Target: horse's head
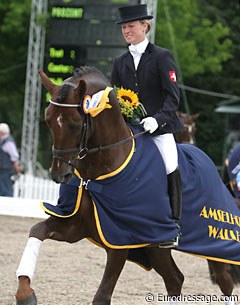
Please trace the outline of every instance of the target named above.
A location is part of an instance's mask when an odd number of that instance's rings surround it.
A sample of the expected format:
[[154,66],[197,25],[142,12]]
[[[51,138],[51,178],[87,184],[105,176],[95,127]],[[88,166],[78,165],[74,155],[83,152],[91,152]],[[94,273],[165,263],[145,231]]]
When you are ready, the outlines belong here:
[[50,130],[53,142],[53,159],[50,171],[53,180],[57,182],[66,182],[72,175],[72,170],[68,163],[71,159],[73,154],[78,152],[79,142],[83,127],[83,122],[80,109],[79,102],[86,90],[86,86],[84,81],[79,81],[75,78],[66,79],[60,86],[54,85],[44,72],[39,71],[42,83],[51,95],[50,103],[45,112],[45,120]]
[[199,117],[200,115],[200,113],[192,114],[192,115],[180,112],[177,112],[177,115],[181,118],[183,119],[184,123],[183,129],[179,132],[174,135],[177,143],[182,143],[195,144],[195,135],[197,130],[195,122]]
[[[111,128],[111,119],[104,120],[105,113],[104,108],[112,108],[109,99],[115,99],[118,105],[115,93],[108,93],[112,88],[108,87],[109,83],[107,79],[96,69],[92,67],[82,67],[75,70],[74,75],[66,80],[59,86],[53,84],[43,71],[39,71],[42,83],[51,94],[51,98],[50,103],[45,113],[45,120],[50,130],[53,142],[53,159],[50,171],[52,178],[55,182],[62,183],[67,182],[72,176],[72,164],[77,163],[74,161],[83,159],[88,153],[88,149],[96,145],[100,146],[108,141],[102,137],[102,135],[107,133]],[[105,96],[106,104],[101,103],[102,98],[99,98],[99,93]],[[101,141],[102,143],[98,143],[96,134],[101,135]],[[98,162],[92,157],[91,163]],[[94,104],[101,104],[101,107],[95,107]],[[92,108],[95,112],[90,115]],[[91,140],[94,132],[94,141]],[[121,108],[115,107],[119,112]],[[84,164],[85,168],[89,165]],[[114,114],[113,110],[110,114]]]

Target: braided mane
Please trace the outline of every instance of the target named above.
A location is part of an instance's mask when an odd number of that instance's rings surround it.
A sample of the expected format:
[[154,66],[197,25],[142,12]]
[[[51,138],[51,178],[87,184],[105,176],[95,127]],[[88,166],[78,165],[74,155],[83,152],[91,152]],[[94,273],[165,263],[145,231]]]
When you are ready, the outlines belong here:
[[109,81],[105,75],[99,70],[96,67],[92,66],[80,66],[80,67],[75,69],[73,75],[73,79],[78,78],[91,73],[99,75],[99,78],[104,80],[107,84],[110,84]]

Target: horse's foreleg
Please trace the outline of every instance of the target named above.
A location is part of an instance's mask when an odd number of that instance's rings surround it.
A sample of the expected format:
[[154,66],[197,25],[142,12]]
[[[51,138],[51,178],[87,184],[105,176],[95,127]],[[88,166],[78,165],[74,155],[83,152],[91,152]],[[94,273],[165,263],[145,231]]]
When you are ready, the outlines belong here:
[[75,242],[84,238],[86,235],[81,221],[79,221],[79,214],[74,215],[76,216],[67,219],[63,219],[51,216],[44,221],[38,223],[32,227],[29,234],[29,238],[21,259],[19,266],[16,273],[19,281],[18,288],[16,295],[17,305],[36,305],[37,303],[35,295],[33,290],[30,285],[34,274],[37,260],[41,244],[44,240],[49,239],[61,241],[65,241],[71,243]]
[[16,295],[16,305],[36,305],[37,301],[33,290],[30,285],[34,274],[37,260],[42,241],[48,237],[47,233],[48,231],[47,227],[45,222],[40,222],[32,227],[30,231],[29,238],[26,245],[19,265],[16,273],[18,280],[18,287]]
[[128,249],[121,250],[117,250],[109,249],[107,255],[107,261],[105,269],[102,280],[98,289],[94,297],[92,304],[95,305],[110,305],[111,303],[111,297],[115,286],[122,270],[126,261],[128,253]]
[[16,272],[17,277],[25,276],[29,278],[30,281],[32,281],[33,276],[35,269],[37,259],[42,241],[37,238],[33,237],[29,237],[21,259],[20,263]]
[[21,259],[20,263],[16,272],[17,277],[19,282],[18,289],[16,295],[17,305],[36,305],[37,301],[33,290],[30,285],[30,284],[32,280],[35,269],[36,263],[42,241],[37,238],[33,237],[29,237]]
[[18,289],[16,295],[16,305],[37,305],[37,300],[34,292],[30,285],[30,278],[27,276],[21,276],[19,277],[18,278]]

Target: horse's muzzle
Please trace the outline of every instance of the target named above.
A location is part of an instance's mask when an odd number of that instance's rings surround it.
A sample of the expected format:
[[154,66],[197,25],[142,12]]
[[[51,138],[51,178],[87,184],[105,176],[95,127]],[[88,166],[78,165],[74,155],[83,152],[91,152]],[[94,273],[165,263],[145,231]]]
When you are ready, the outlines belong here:
[[52,180],[57,183],[65,183],[69,181],[73,176],[72,168],[70,165],[66,164],[61,164],[57,161],[58,162],[53,161],[51,168],[49,170]]

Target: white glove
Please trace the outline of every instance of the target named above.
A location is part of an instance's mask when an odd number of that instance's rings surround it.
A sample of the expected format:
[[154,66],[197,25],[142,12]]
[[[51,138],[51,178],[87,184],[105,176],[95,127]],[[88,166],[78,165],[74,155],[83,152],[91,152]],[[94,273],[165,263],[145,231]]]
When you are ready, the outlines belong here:
[[143,127],[145,131],[150,131],[148,132],[152,133],[158,128],[158,124],[155,118],[151,117],[146,117],[148,118],[145,118],[139,123],[144,125],[143,126]]

